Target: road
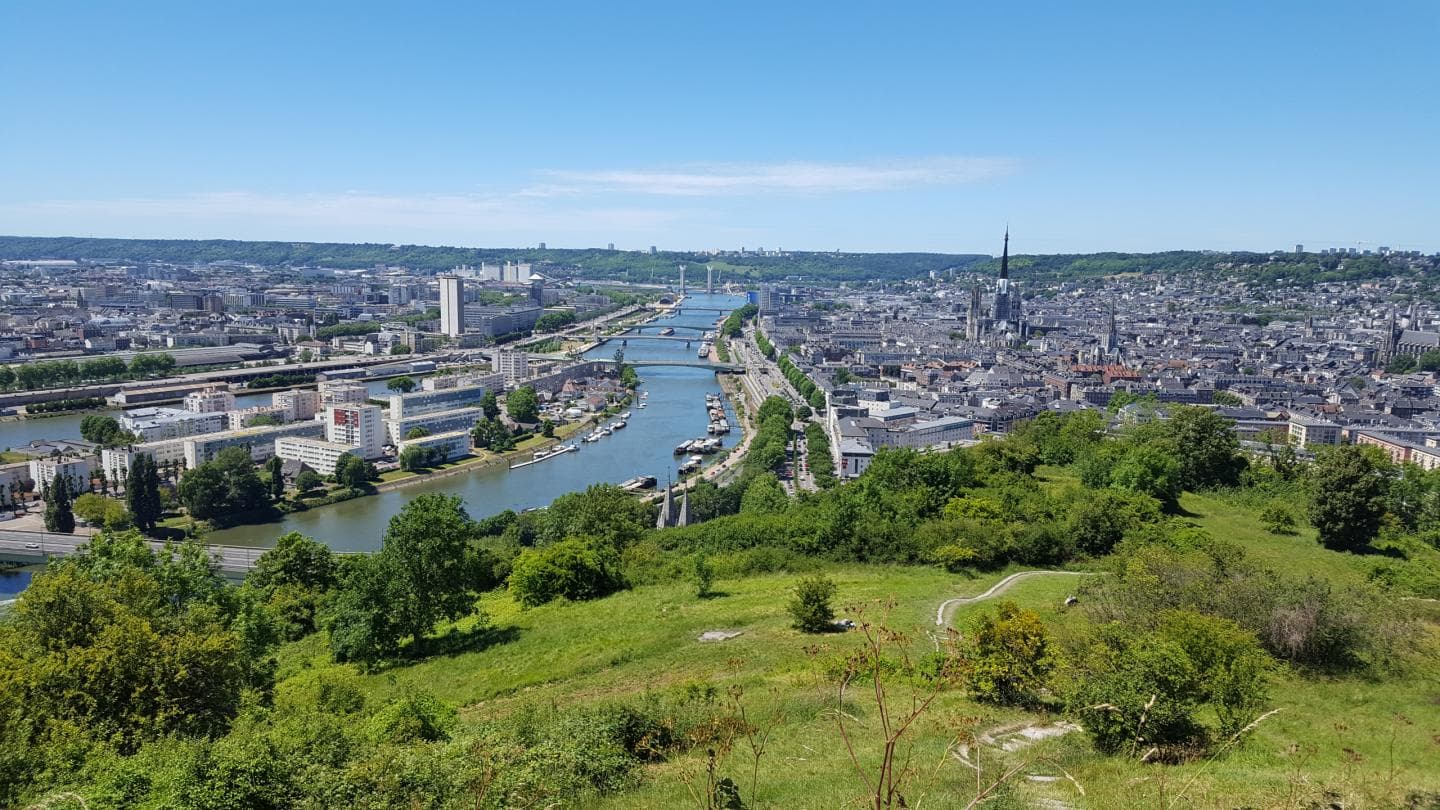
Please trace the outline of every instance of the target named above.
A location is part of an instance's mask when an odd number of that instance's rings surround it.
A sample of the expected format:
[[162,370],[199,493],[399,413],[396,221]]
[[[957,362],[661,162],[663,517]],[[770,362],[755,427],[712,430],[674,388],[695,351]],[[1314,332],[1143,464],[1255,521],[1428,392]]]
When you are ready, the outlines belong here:
[[1048,570],[1033,570],[1013,574],[1004,578],[982,594],[976,596],[952,598],[941,603],[937,609],[936,620],[937,626],[945,626],[947,619],[947,614],[952,613],[954,608],[986,600],[998,595],[1008,589],[1011,585],[1020,580],[1045,575],[1078,576],[1086,576],[1095,575],[1091,572],[1053,571]]
[[[90,540],[90,536],[0,529],[0,558],[27,563],[40,563],[50,558],[68,556]],[[219,569],[227,574],[242,574],[249,571],[266,549],[258,548],[211,545],[206,544],[206,548],[215,560]],[[163,550],[165,543],[158,541],[147,541],[151,548],[157,551]]]

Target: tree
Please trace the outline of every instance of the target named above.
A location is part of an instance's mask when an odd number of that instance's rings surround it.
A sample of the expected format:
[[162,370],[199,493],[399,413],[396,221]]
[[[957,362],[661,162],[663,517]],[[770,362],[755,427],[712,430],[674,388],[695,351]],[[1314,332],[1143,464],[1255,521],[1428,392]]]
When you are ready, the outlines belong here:
[[793,596],[786,607],[792,618],[794,628],[807,633],[817,633],[826,632],[833,629],[834,613],[830,603],[836,589],[835,585],[828,577],[817,576],[802,579],[798,582]]
[[163,376],[173,370],[176,364],[174,357],[168,353],[158,352],[148,352],[135,355],[129,365],[129,373],[134,377]]
[[1308,516],[1311,523],[1318,531],[1318,539],[1327,548],[1338,550],[1356,550],[1367,546],[1379,530],[1385,511],[1386,480],[1379,465],[1371,455],[1359,446],[1347,445],[1333,448],[1322,453],[1313,468],[1310,480],[1311,494]]
[[72,509],[75,515],[93,527],[115,530],[129,529],[131,522],[130,517],[123,504],[99,494],[91,492],[80,494],[75,500]]
[[538,400],[534,387],[524,386],[509,393],[506,400],[506,409],[511,419],[517,422],[528,423],[534,423],[538,416]]
[[470,432],[475,448],[491,450],[495,452],[503,452],[514,449],[515,445],[514,437],[506,427],[499,420],[485,419],[476,423]]
[[70,534],[74,532],[75,520],[72,510],[70,483],[67,477],[57,472],[45,495],[46,505],[44,516],[44,524],[47,531]]
[[137,454],[132,461],[127,474],[125,486],[126,504],[136,526],[141,530],[147,532],[153,531],[160,518],[163,509],[159,489],[159,471],[153,456]]
[[555,434],[555,424],[552,420],[547,419],[542,421],[541,434],[544,438],[554,438]]
[[257,611],[219,577],[202,546],[190,543],[160,554],[150,549],[138,533],[101,534],[71,557],[55,561],[35,576],[0,630],[0,705],[22,706],[34,730],[62,727],[81,730],[124,751],[132,751],[142,741],[172,734],[207,735],[224,731],[249,692],[258,698],[273,682],[273,661],[267,653],[275,640],[262,611]]
[[1183,406],[1171,410],[1169,419],[1152,424],[1159,425],[1179,464],[1179,483],[1182,489],[1194,491],[1204,488],[1236,485],[1246,464],[1245,459],[1239,452],[1239,444],[1233,421],[1211,410],[1194,406]]
[[285,636],[290,639],[300,638],[317,629],[317,617],[322,605],[339,583],[339,563],[330,548],[296,532],[290,532],[277,539],[275,547],[263,553],[245,579],[245,586],[258,592],[261,599],[282,624]]
[[344,453],[337,460],[335,470],[335,479],[342,486],[355,490],[364,488],[372,476],[370,466],[363,458],[349,453]]
[[1211,400],[1214,404],[1224,406],[1235,407],[1239,407],[1243,405],[1243,401],[1240,396],[1228,391],[1215,391],[1212,395]]
[[480,406],[486,419],[493,420],[498,418],[500,414],[500,407],[498,403],[497,394],[493,391],[486,391],[482,398]]
[[1050,652],[1049,634],[1038,614],[1007,601],[999,604],[995,612],[983,614],[973,625],[970,666],[966,676],[972,695],[981,700],[1007,705],[1026,705],[1035,703],[1055,665]]
[[1111,487],[1153,497],[1168,508],[1173,508],[1177,505],[1181,489],[1180,481],[1181,465],[1166,449],[1152,444],[1140,444],[1131,448],[1115,465],[1110,474]]
[[273,456],[265,462],[265,469],[268,476],[267,481],[269,497],[273,501],[279,501],[284,497],[285,483],[283,473],[283,460],[278,456]]
[[393,378],[387,382],[387,389],[393,391],[400,393],[410,393],[416,386],[416,381],[407,375]]
[[379,553],[356,566],[336,606],[336,625],[332,630],[332,649],[338,660],[353,660],[367,664],[395,654],[406,637],[419,642],[440,621],[458,618],[472,611],[478,592],[493,585],[493,563],[470,544],[475,529],[459,497],[425,493],[408,502],[390,521]]
[[83,417],[80,424],[81,437],[86,440],[107,447],[117,446],[132,443],[136,438],[133,434],[122,429],[115,418],[107,415],[99,414],[91,414]]
[[409,429],[404,436],[405,439],[410,440],[427,437],[431,434],[430,430],[422,426],[417,426]]
[[790,501],[775,475],[767,472],[755,476],[745,489],[741,502],[742,513],[765,514],[781,514],[788,508]]
[[537,606],[559,598],[580,601],[600,598],[624,587],[624,580],[619,571],[620,556],[609,545],[594,538],[571,538],[543,547],[524,551],[515,561],[508,586],[519,602],[527,606]]
[[322,486],[324,482],[323,478],[319,474],[312,470],[308,469],[304,469],[296,475],[295,482],[295,488],[298,494],[304,495]]
[[406,471],[418,471],[430,465],[431,461],[431,453],[424,448],[412,445],[399,453],[398,461],[399,467]]
[[179,499],[193,518],[205,520],[255,509],[265,503],[266,487],[260,480],[249,451],[242,447],[231,447],[220,451],[212,461],[204,463],[182,475],[178,490]]

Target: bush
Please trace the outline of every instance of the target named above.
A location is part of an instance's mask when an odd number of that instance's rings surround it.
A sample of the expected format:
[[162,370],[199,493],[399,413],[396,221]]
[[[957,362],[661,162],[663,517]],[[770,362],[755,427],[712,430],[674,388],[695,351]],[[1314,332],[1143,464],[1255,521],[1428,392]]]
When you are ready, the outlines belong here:
[[515,560],[510,577],[509,588],[519,601],[526,606],[536,606],[561,598],[579,601],[600,598],[626,586],[619,571],[619,560],[612,550],[589,538],[572,538],[544,547],[525,551]]
[[1040,690],[1044,688],[1054,664],[1050,651],[1049,634],[1038,614],[1007,601],[999,604],[994,614],[985,613],[974,624],[970,666],[966,679],[972,694],[979,700],[1008,705],[1027,705],[1036,702]]
[[787,606],[795,629],[808,633],[821,633],[833,629],[834,612],[830,603],[836,589],[835,583],[823,575],[802,579],[796,586],[794,595]]
[[698,554],[694,557],[693,568],[693,573],[696,589],[696,595],[701,598],[710,596],[714,578],[714,571],[707,558],[704,554]]
[[1262,525],[1267,531],[1273,534],[1293,534],[1297,522],[1292,511],[1282,503],[1274,502],[1264,507],[1260,513],[1259,518]]
[[455,708],[427,693],[421,692],[408,695],[393,702],[376,712],[365,724],[365,736],[377,743],[405,744],[416,742],[435,742],[448,740],[457,722],[457,713]]

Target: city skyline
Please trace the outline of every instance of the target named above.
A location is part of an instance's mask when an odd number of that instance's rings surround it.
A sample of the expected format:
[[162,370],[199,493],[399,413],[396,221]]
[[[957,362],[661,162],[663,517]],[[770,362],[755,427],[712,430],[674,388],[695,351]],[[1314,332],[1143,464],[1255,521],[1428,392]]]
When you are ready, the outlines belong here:
[[1422,3],[1396,2],[1360,10],[1341,4],[1209,5],[1201,12],[1110,3],[1100,10],[914,7],[903,17],[853,9],[839,15],[816,5],[705,11],[636,4],[619,10],[557,5],[544,15],[517,9],[442,9],[422,19],[377,6],[229,11],[166,3],[74,13],[42,4],[8,8],[0,30],[0,100],[13,115],[0,134],[0,232],[16,235],[260,239],[462,245],[706,249],[766,246],[798,250],[996,252],[997,235],[1011,222],[1024,253],[1350,247],[1440,250],[1428,227],[1440,210],[1429,191],[1440,177],[1427,136],[1436,114],[1420,103],[1438,66],[1433,51],[1408,44],[1404,32],[1434,30],[1440,11]]

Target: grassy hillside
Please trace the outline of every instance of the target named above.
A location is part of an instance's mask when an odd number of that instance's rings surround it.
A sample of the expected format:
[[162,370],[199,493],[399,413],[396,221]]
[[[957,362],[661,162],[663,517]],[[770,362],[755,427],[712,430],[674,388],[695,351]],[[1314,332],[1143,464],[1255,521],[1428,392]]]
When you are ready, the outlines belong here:
[[[364,691],[377,704],[422,689],[460,706],[462,721],[475,724],[520,713],[704,690],[740,687],[748,714],[772,734],[760,762],[758,784],[763,807],[840,808],[859,795],[859,784],[830,708],[835,685],[822,674],[862,641],[857,631],[816,638],[790,629],[783,602],[798,575],[771,574],[719,581],[716,596],[699,600],[687,584],[644,586],[589,603],[557,603],[523,610],[503,591],[487,595],[482,603],[490,628],[472,636],[474,619],[460,621],[454,653],[361,677]],[[1097,756],[1084,734],[1073,733],[1028,744],[1012,732],[1028,726],[1051,727],[1060,717],[976,703],[957,692],[944,692],[920,721],[916,755],[931,786],[923,806],[960,807],[976,793],[976,771],[957,758],[957,744],[969,742],[972,763],[978,750],[981,783],[988,784],[1010,768],[1020,768],[989,806],[1158,807],[1296,807],[1332,794],[1348,807],[1389,806],[1412,790],[1440,791],[1440,683],[1433,666],[1387,682],[1356,678],[1304,679],[1283,670],[1276,676],[1271,703],[1279,712],[1263,721],[1243,745],[1198,762],[1158,769],[1127,758]],[[942,633],[934,625],[935,608],[945,599],[981,594],[1009,571],[968,578],[915,567],[845,566],[832,569],[841,617],[870,617],[907,634],[915,651],[924,653]],[[1359,578],[1363,559],[1324,550],[1305,534],[1278,536],[1264,532],[1254,514],[1228,505],[1219,496],[1185,495],[1181,507],[1212,534],[1242,545],[1258,559],[1323,575],[1339,584]],[[692,807],[691,790],[705,768],[705,756],[699,751],[646,769],[639,787],[585,803],[605,809]],[[1038,611],[1061,639],[1084,632],[1088,620],[1082,608],[1065,608],[1062,601],[1078,589],[1074,577],[1022,579],[998,596]],[[285,648],[279,691],[308,688],[310,680],[350,668],[331,664],[318,636]],[[875,731],[876,709],[863,690],[845,705],[862,739]],[[748,779],[752,758],[742,744],[725,756],[719,771]],[[996,600],[957,608],[952,625],[963,631]],[[706,630],[741,631],[731,640],[707,643],[696,640]],[[861,761],[873,762],[876,745],[870,740]]]

